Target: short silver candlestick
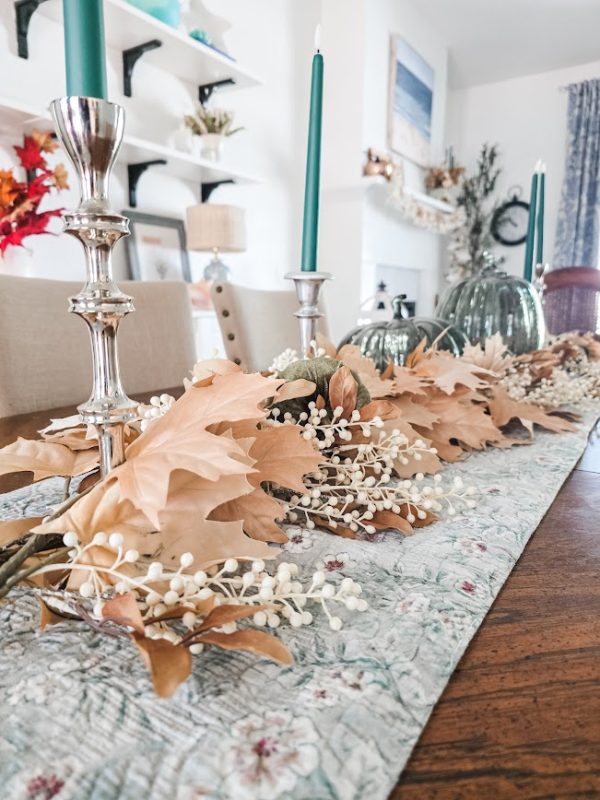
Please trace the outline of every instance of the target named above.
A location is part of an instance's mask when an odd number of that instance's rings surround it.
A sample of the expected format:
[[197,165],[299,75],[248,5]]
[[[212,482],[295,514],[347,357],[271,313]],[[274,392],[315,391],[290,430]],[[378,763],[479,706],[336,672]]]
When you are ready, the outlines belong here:
[[543,297],[545,289],[545,276],[550,269],[550,265],[546,263],[538,263],[535,265],[533,285],[538,291],[541,297]]
[[76,171],[80,183],[81,199],[78,209],[64,214],[64,230],[79,240],[83,246],[87,265],[87,281],[81,292],[70,300],[69,310],[83,318],[88,325],[91,337],[93,372],[93,389],[89,400],[78,408],[83,422],[96,426],[99,442],[101,475],[105,476],[124,459],[124,425],[136,417],[137,403],[127,397],[121,383],[117,346],[117,331],[121,320],[134,310],[133,299],[120,291],[113,280],[111,259],[113,246],[129,232],[128,218],[110,210],[108,196],[110,174],[123,139],[125,111],[122,107],[101,99],[84,97],[66,97],[52,102],[51,109],[58,137]]
[[314,355],[312,343],[316,340],[317,330],[317,320],[324,317],[318,306],[321,287],[325,281],[332,279],[332,275],[324,272],[309,271],[286,273],[285,278],[293,281],[294,283],[299,303],[299,309],[293,315],[299,320],[300,332],[300,348],[303,359],[309,358]]

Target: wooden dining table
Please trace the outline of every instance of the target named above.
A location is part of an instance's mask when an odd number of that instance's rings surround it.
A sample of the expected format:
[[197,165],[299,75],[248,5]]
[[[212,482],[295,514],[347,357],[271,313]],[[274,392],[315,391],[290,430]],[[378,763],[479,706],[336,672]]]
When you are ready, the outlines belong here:
[[[600,439],[593,432],[583,457],[561,489],[468,648],[432,714],[389,800],[560,800],[564,798],[600,798]],[[52,419],[73,414],[71,407],[0,419],[0,447],[21,436],[31,438]],[[0,493],[27,484],[27,475],[0,476]],[[165,390],[171,394],[180,394],[179,390]],[[146,401],[151,394],[137,398]]]

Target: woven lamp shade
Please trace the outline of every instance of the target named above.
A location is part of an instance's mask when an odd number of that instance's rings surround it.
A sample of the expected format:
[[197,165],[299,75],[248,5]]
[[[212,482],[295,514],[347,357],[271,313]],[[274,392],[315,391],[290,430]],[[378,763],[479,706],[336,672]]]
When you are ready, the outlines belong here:
[[244,209],[235,206],[214,204],[206,202],[187,208],[187,245],[189,250],[200,251],[241,252],[246,251],[246,237],[245,214]]

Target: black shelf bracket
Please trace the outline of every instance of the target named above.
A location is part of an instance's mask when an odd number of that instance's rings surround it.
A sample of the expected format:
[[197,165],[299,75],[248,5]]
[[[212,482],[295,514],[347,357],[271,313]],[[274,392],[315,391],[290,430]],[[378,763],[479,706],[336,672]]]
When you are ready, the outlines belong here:
[[163,165],[168,162],[164,159],[157,159],[144,162],[140,162],[132,164],[128,164],[128,177],[129,199],[129,205],[132,209],[137,207],[137,191],[138,183],[142,175],[149,167],[157,165]]
[[209,202],[208,201],[213,191],[223,184],[233,184],[236,182],[232,179],[226,179],[220,181],[201,183],[201,203]]
[[128,97],[132,97],[132,78],[134,67],[140,57],[147,52],[158,48],[162,46],[162,42],[157,39],[153,39],[132,48],[127,49],[123,51],[123,75],[124,95]]
[[229,78],[199,86],[199,100],[201,105],[205,105],[209,100],[215,90],[227,85],[234,85],[236,80]]
[[14,4],[15,9],[16,29],[18,56],[24,59],[28,59],[29,55],[28,40],[28,35],[30,22],[33,15],[38,8],[45,0],[17,0]]

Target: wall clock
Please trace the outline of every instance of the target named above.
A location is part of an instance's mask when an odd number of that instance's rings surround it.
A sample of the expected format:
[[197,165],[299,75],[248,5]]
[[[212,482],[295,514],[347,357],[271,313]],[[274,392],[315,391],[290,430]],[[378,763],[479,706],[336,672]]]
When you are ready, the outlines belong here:
[[520,190],[514,192],[509,200],[500,205],[493,214],[490,225],[492,236],[498,242],[506,246],[516,246],[526,242],[529,211],[529,204],[520,199]]

